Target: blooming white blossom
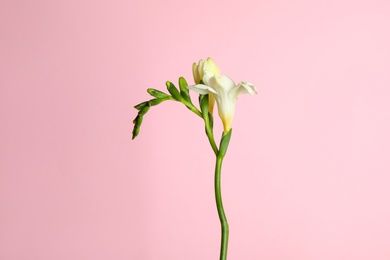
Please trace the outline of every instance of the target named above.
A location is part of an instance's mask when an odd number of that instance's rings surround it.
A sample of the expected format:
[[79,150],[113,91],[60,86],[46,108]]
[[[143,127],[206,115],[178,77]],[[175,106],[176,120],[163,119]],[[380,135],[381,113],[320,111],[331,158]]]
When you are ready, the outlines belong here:
[[[248,82],[241,82],[238,84],[228,77],[220,74],[219,69],[211,58],[208,58],[206,61],[200,60],[197,66],[194,62],[193,69],[194,78],[196,85],[190,86],[188,88],[200,94],[209,94],[209,98],[215,99],[218,107],[218,113],[222,121],[224,128],[224,132],[227,133],[231,128],[234,115],[236,98],[241,94],[250,94],[252,95],[257,94],[255,86]],[[199,83],[202,79],[203,84]]]

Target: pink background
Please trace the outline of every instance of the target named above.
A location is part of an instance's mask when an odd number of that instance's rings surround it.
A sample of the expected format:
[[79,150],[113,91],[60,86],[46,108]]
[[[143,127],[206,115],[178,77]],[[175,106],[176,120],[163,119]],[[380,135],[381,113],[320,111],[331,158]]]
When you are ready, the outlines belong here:
[[131,142],[132,119],[137,115],[132,106],[149,98],[145,90],[149,87],[165,90],[165,80],[176,81],[179,76],[185,76],[192,83],[191,62],[212,56],[224,73],[237,81],[251,81],[258,87],[259,93],[256,97],[243,96],[238,100],[232,140],[223,169],[223,196],[231,230],[229,259],[246,260],[389,260],[390,254],[390,2],[386,0],[270,1],[183,1],[177,0],[103,1],[1,0],[0,8],[0,260],[34,259],[47,260],[152,259],[219,259],[219,224],[213,196],[213,177],[214,159],[200,120],[177,102],[165,103],[147,113],[139,137]]

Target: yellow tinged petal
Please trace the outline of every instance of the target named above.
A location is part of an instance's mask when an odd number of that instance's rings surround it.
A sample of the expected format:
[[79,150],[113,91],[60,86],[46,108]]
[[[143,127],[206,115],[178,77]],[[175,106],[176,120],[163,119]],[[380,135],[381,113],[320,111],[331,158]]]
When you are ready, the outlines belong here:
[[212,115],[213,113],[215,101],[215,98],[213,94],[209,94],[209,111]]
[[207,69],[211,71],[214,75],[218,76],[220,75],[220,71],[219,67],[218,67],[213,59],[209,57],[206,61],[207,61]]
[[202,79],[204,75],[204,69],[203,71],[204,64],[204,60],[201,59],[198,63],[198,74],[200,79]]
[[192,66],[193,77],[194,79],[195,84],[199,84],[200,83],[200,79],[201,79],[198,71],[198,67],[195,61]]

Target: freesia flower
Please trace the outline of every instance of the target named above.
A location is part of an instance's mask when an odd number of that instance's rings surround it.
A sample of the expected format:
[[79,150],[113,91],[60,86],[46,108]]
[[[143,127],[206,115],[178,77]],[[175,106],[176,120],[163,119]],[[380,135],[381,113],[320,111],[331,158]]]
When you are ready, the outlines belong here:
[[[220,260],[227,260],[227,255],[229,232],[229,227],[222,201],[221,184],[221,175],[222,163],[228,148],[232,133],[231,128],[235,110],[235,104],[236,100],[239,95],[248,93],[252,95],[256,93],[256,89],[253,84],[246,82],[241,82],[237,84],[227,76],[221,75],[218,67],[212,59],[209,58],[193,64],[192,68],[195,85],[189,86],[183,77],[179,77],[179,84],[180,90],[174,86],[173,82],[167,81],[166,84],[169,94],[150,88],[146,91],[153,97],[152,99],[138,104],[134,107],[139,111],[133,122],[134,126],[132,136],[132,140],[139,134],[141,125],[145,114],[153,107],[165,101],[178,101],[192,112],[203,119],[207,137],[216,158],[214,181],[215,200],[221,227]],[[213,127],[213,118],[207,113],[212,113],[213,107],[216,100],[219,115],[223,122],[224,132],[221,137],[219,147],[215,141]],[[200,109],[193,104],[187,89],[191,89],[200,94]],[[209,105],[207,103],[208,99]]]
[[213,76],[216,75],[220,76],[220,71],[214,60],[209,57],[206,61],[202,59],[198,62],[198,65],[195,61],[192,66],[192,68],[194,80],[196,84],[200,84],[200,81],[203,80],[203,81],[207,86],[208,82],[208,79]]
[[[237,97],[241,94],[249,94],[253,95],[257,93],[254,85],[250,83],[246,82],[241,82],[236,85],[234,81],[228,77],[223,75],[219,75],[219,73],[213,73],[209,67],[213,68],[213,66],[206,63],[206,61],[197,65],[198,70],[195,70],[193,65],[194,78],[197,85],[189,86],[188,88],[200,94],[209,94],[209,97],[215,98],[218,108],[218,113],[222,121],[224,128],[224,132],[227,133],[231,128],[234,115],[235,108],[235,104]],[[203,71],[202,79],[204,84],[197,83],[200,82],[199,78],[202,74],[198,71]],[[212,64],[216,64],[209,58],[212,62]],[[203,68],[203,70],[199,70],[199,68]]]
[[[200,84],[202,80],[204,84],[209,85],[209,79],[214,76],[219,76],[220,74],[220,70],[212,58],[210,58],[210,57],[205,60],[201,59],[198,63],[198,65],[195,61],[192,66],[193,75],[195,84]],[[214,106],[215,101],[214,96],[210,95],[209,98],[209,111],[212,115]]]

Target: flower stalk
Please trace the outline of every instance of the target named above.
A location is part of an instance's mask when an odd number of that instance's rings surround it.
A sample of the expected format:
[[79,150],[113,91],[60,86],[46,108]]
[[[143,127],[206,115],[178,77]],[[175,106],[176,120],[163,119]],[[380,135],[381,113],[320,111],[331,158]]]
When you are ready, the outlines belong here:
[[214,185],[215,199],[219,218],[221,226],[221,233],[220,256],[220,260],[226,260],[227,256],[229,233],[229,227],[226,215],[224,210],[222,198],[221,181],[221,173],[223,160],[226,154],[229,143],[231,138],[232,128],[227,133],[223,133],[222,136],[219,148],[216,146],[214,137],[213,132],[212,115],[208,111],[208,95],[204,95],[206,96],[201,97],[201,108],[205,123],[206,129],[206,133],[209,139],[210,144],[216,156],[215,172],[214,179]]
[[228,245],[229,233],[229,227],[228,223],[224,209],[222,200],[221,183],[221,175],[222,163],[228,147],[231,135],[232,129],[226,134],[223,134],[221,141],[220,148],[216,160],[215,175],[214,182],[215,194],[216,204],[221,226],[221,235],[220,256],[220,260],[226,260],[227,256]]
[[[208,58],[207,60],[201,60],[192,66],[195,85],[189,86],[183,77],[179,78],[179,89],[170,81],[166,81],[167,93],[150,88],[146,91],[154,98],[134,106],[138,111],[138,116],[133,120],[134,126],[132,136],[133,139],[138,136],[143,118],[150,108],[158,105],[166,101],[176,101],[182,104],[199,117],[203,119],[205,126],[205,131],[216,158],[214,181],[215,197],[218,214],[221,226],[220,260],[227,260],[229,232],[229,227],[222,201],[221,178],[222,164],[228,148],[232,131],[232,123],[234,114],[236,98],[241,94],[256,94],[256,89],[253,84],[246,82],[241,82],[238,84],[228,77],[220,74],[220,70],[212,59]],[[218,114],[222,121],[224,129],[219,147],[216,144],[213,131],[213,109],[216,102],[218,109]],[[192,90],[199,94],[199,110],[192,102],[189,90]]]

